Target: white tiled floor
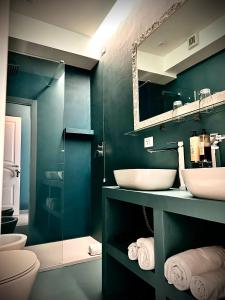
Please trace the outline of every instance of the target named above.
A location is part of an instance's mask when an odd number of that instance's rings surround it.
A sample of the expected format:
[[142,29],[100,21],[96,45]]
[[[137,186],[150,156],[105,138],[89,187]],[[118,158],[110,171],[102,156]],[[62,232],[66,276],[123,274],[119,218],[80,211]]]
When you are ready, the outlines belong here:
[[95,260],[101,258],[101,255],[91,256],[88,253],[88,245],[99,242],[90,236],[85,237],[56,242],[49,243],[32,246],[26,247],[27,250],[30,250],[36,253],[41,265],[40,267],[40,271],[45,271],[58,268],[67,265],[71,265],[83,262]]

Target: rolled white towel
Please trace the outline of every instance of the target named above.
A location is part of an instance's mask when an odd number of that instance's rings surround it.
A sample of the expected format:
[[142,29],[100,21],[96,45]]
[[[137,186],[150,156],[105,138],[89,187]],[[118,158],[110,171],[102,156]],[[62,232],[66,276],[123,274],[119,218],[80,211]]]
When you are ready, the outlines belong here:
[[220,269],[207,273],[202,274],[198,276],[193,276],[191,280],[190,288],[193,295],[196,299],[201,300],[214,300],[221,299],[225,297],[225,269],[220,268]]
[[146,270],[152,270],[155,268],[155,264],[154,245],[154,238],[150,237],[148,238],[140,238],[137,240],[138,252],[138,262],[141,269]]
[[138,248],[137,243],[131,243],[128,247],[128,256],[130,260],[137,260],[138,258]]
[[169,284],[173,284],[176,288],[182,291],[190,288],[190,284],[192,276],[198,275],[212,271],[220,268],[224,266],[225,260],[225,249],[221,247],[217,246],[212,246],[210,247],[206,247],[188,250],[173,256],[168,259],[167,260],[164,266],[164,273],[167,280]]
[[91,256],[100,255],[102,254],[102,244],[100,243],[92,243],[94,244],[90,244],[89,247],[89,253]]

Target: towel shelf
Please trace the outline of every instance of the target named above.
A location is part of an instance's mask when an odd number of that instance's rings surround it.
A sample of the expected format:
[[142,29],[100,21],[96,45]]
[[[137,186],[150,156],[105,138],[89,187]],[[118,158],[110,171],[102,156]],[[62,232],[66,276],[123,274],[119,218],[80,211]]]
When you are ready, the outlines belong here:
[[[106,248],[107,253],[113,257],[113,258],[119,262],[124,266],[143,280],[149,284],[150,282],[151,286],[155,287],[156,283],[156,280],[154,272],[152,271],[147,272],[139,268],[137,261],[133,261],[129,260],[129,259],[126,252],[124,250],[127,248],[123,247],[121,247],[121,245],[112,244],[108,244]],[[121,248],[123,248],[123,250],[121,250]]]
[[[122,281],[127,282],[127,270],[137,278],[137,284],[129,287],[131,293],[140,287],[142,281],[154,289],[156,295],[150,299],[163,300],[193,300],[194,298],[189,291],[182,292],[178,290],[173,286],[168,284],[164,274],[164,264],[167,258],[177,253],[193,248],[211,245],[221,245],[225,246],[225,236],[221,234],[225,229],[225,202],[204,199],[193,198],[190,193],[177,190],[151,192],[120,189],[113,187],[103,187],[103,253],[103,294],[107,297],[107,292],[117,295],[121,291],[121,286],[118,282]],[[140,269],[137,261],[130,261],[127,255],[127,248],[130,242],[135,242],[138,237],[144,237],[148,236],[142,212],[142,206],[150,207],[150,219],[154,226],[155,252],[155,271],[144,271]],[[113,266],[119,264],[124,267],[124,276],[121,268]],[[120,287],[119,292],[115,283],[112,287],[112,282],[117,282]],[[126,284],[124,284],[124,293],[128,292]]]

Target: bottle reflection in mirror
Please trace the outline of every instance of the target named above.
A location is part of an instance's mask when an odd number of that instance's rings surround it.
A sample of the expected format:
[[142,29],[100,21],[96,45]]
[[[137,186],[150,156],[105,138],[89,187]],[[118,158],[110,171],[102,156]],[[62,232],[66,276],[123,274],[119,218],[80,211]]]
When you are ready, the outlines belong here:
[[201,111],[201,113],[209,113],[213,111],[214,109],[214,107],[212,103],[213,103],[213,99],[212,97],[211,90],[208,88],[204,88],[199,91],[199,107],[201,110],[201,101],[207,98],[208,98],[207,100],[208,104],[207,108]]

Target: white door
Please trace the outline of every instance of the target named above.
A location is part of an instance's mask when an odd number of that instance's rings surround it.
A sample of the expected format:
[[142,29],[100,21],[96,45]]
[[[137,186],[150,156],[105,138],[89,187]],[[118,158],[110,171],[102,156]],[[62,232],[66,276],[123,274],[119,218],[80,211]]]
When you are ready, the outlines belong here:
[[14,215],[19,216],[20,192],[20,167],[21,145],[21,118],[17,117],[5,116],[5,139],[4,158],[3,181],[2,207],[12,207],[14,210]]

